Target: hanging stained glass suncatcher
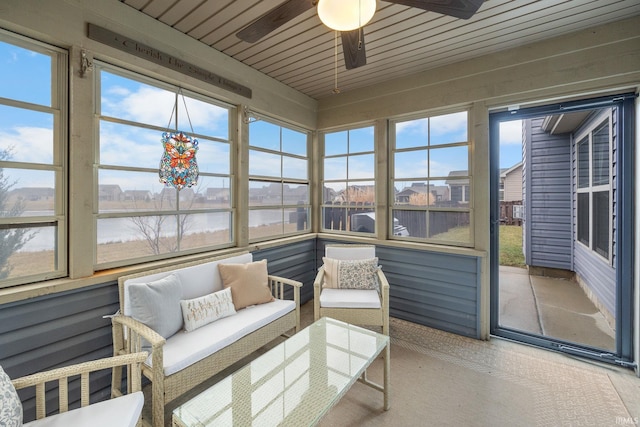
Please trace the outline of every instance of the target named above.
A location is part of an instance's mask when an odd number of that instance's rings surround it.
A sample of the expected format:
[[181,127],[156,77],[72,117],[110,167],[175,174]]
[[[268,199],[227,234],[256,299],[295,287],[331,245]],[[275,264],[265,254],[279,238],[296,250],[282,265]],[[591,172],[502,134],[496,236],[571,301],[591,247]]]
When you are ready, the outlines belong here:
[[160,181],[168,186],[172,186],[179,190],[185,187],[190,187],[197,184],[199,172],[196,160],[196,153],[198,149],[198,142],[196,138],[190,137],[183,132],[164,132],[162,135],[162,142],[164,147],[164,151],[160,163],[159,173]]

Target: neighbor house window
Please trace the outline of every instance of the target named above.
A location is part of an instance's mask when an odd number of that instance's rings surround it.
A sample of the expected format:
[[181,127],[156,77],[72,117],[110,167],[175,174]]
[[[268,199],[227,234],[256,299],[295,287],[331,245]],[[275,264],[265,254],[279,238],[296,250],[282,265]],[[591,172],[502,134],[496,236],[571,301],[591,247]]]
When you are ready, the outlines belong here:
[[0,186],[0,287],[37,281],[66,275],[67,269],[65,188],[67,99],[66,89],[67,73],[67,54],[59,49],[0,32],[0,82]]
[[610,121],[608,117],[600,121],[577,139],[576,151],[577,165],[577,240],[604,258],[610,261],[611,245],[611,219],[612,215],[611,198],[611,129]]
[[374,126],[324,133],[324,156],[322,190],[322,229],[326,231],[342,231],[364,233],[375,233],[375,165],[374,142]]
[[265,118],[261,118],[249,124],[249,211],[248,220],[249,240],[253,241],[310,231],[309,169],[308,148],[309,133]]
[[[100,266],[121,265],[183,253],[193,253],[232,245],[233,195],[229,122],[232,108],[212,99],[105,65],[98,64],[98,85],[100,102],[97,106],[99,137],[96,196],[98,208],[96,215],[96,264]],[[199,171],[198,184],[178,190],[172,186],[164,186],[159,179],[159,164],[164,151],[162,133],[168,131],[181,131],[198,140],[198,149],[195,156]],[[180,158],[176,157],[175,164],[179,166]]]
[[394,223],[394,234],[400,238],[426,241],[436,243],[471,246],[472,242],[472,235],[470,223],[472,204],[472,179],[469,162],[470,151],[468,139],[468,115],[466,111],[443,115],[412,118],[414,119],[391,122],[392,148],[391,187],[392,207],[391,211]]

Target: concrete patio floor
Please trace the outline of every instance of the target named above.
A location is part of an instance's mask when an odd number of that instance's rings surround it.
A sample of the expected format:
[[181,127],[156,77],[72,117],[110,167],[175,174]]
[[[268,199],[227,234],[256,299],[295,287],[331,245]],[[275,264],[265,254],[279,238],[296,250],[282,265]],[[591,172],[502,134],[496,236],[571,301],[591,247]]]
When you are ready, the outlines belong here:
[[577,283],[571,280],[529,275],[528,269],[500,266],[500,309],[499,322],[501,326],[539,335],[557,338],[567,341],[610,351],[615,351],[615,332],[602,314],[589,299]]

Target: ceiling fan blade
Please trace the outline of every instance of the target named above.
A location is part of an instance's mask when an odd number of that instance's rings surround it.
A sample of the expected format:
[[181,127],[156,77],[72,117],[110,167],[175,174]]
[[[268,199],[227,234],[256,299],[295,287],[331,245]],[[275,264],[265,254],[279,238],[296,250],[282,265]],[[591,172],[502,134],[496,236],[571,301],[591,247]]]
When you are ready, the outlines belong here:
[[250,24],[246,27],[239,31],[236,35],[239,39],[250,43],[254,43],[271,32],[315,6],[314,0],[288,0],[269,11]]
[[342,44],[346,69],[350,70],[362,66],[366,65],[366,56],[364,36],[364,29],[360,28],[352,31],[345,31],[341,32]]
[[474,15],[483,3],[485,0],[384,0],[389,2],[417,8],[442,14],[451,16],[462,19],[468,19]]

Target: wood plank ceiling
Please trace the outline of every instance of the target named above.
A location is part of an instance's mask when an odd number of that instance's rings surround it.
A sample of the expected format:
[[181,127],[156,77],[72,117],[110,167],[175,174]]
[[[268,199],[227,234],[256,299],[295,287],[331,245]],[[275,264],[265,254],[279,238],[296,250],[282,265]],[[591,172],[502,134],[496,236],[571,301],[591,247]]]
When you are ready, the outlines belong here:
[[[373,18],[365,27],[367,65],[351,70],[345,70],[340,37],[337,43],[337,85],[341,93],[395,79],[428,69],[515,47],[640,14],[640,0],[487,0],[470,20],[462,20],[419,9],[378,1],[378,8]],[[285,0],[119,0],[124,3],[234,58],[315,99],[334,96],[336,63],[334,33],[321,23],[314,8],[299,16],[252,45],[237,38],[236,33],[263,14],[282,3]]]

